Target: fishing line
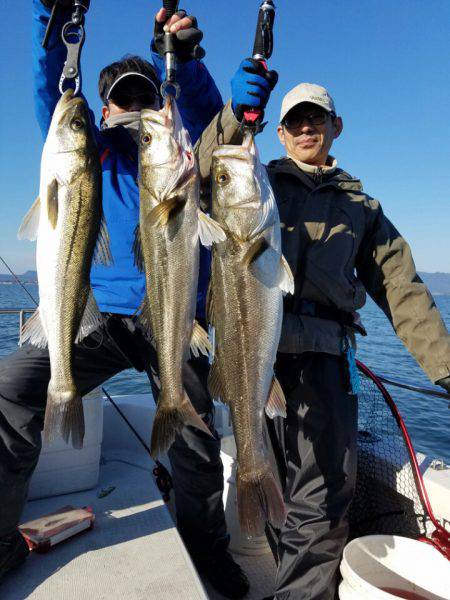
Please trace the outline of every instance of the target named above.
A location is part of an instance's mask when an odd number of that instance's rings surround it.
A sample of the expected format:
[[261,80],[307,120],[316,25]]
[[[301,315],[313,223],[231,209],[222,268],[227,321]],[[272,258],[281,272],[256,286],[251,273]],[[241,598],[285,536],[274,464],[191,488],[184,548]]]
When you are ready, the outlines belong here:
[[33,302],[38,307],[38,303],[35,299],[20,280],[18,278],[12,270],[8,265],[4,259],[0,256],[0,259],[11,274],[14,278],[16,282],[20,285],[25,292]]

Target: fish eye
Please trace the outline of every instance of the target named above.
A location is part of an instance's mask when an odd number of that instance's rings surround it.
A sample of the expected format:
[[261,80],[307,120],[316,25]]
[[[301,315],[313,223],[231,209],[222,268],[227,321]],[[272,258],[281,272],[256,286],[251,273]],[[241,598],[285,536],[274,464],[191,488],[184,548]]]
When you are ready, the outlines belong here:
[[143,143],[147,145],[151,143],[152,139],[151,135],[148,134],[144,134],[142,137],[142,143]]
[[77,131],[83,128],[83,124],[84,125],[82,120],[78,118],[76,118],[71,122],[71,126],[73,130]]
[[217,183],[222,184],[228,183],[229,179],[228,175],[224,172],[220,172],[216,177],[216,179]]

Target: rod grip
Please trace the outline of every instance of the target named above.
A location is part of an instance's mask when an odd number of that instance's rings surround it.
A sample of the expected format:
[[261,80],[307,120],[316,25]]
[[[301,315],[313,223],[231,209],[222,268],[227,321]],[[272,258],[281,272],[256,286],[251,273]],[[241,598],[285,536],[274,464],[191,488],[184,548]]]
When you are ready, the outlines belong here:
[[166,10],[167,14],[167,19],[171,18],[177,11],[178,9],[179,0],[163,0],[163,6]]
[[262,4],[259,11],[252,56],[255,58],[267,60],[271,56],[273,49],[273,29],[275,17],[275,6],[272,0],[265,0]]

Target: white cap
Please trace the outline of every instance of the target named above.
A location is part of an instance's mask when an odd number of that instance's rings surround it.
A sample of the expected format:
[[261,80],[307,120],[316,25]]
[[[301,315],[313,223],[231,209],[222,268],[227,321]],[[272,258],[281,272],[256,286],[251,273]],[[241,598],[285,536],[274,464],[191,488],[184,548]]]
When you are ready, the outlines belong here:
[[117,78],[113,83],[107,93],[106,99],[108,100],[110,99],[112,90],[116,87],[118,83],[127,77],[133,76],[137,76],[142,78],[149,82],[154,89],[157,96],[159,93],[158,89],[154,81],[149,77],[141,73],[137,72],[126,72]]
[[289,111],[300,103],[311,103],[319,106],[328,112],[336,113],[334,102],[327,90],[323,87],[316,84],[306,83],[301,83],[286,94],[282,103],[280,118],[280,124]]

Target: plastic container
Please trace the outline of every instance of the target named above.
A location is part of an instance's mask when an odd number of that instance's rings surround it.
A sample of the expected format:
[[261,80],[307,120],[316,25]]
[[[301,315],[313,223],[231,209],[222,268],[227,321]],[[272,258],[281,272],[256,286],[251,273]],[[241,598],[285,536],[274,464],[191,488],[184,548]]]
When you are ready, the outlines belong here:
[[373,535],[355,539],[346,546],[340,568],[343,580],[339,588],[339,596],[341,600],[385,600],[399,598],[410,600],[450,600],[450,562],[434,547],[426,543],[398,536],[380,535]]
[[38,464],[31,480],[28,497],[29,500],[48,497],[90,489],[96,486],[98,482],[103,428],[103,401],[99,393],[86,396],[83,400],[85,423],[85,435],[83,448],[79,450],[74,449],[71,444],[67,445],[61,437],[56,438],[50,445],[44,443]]

